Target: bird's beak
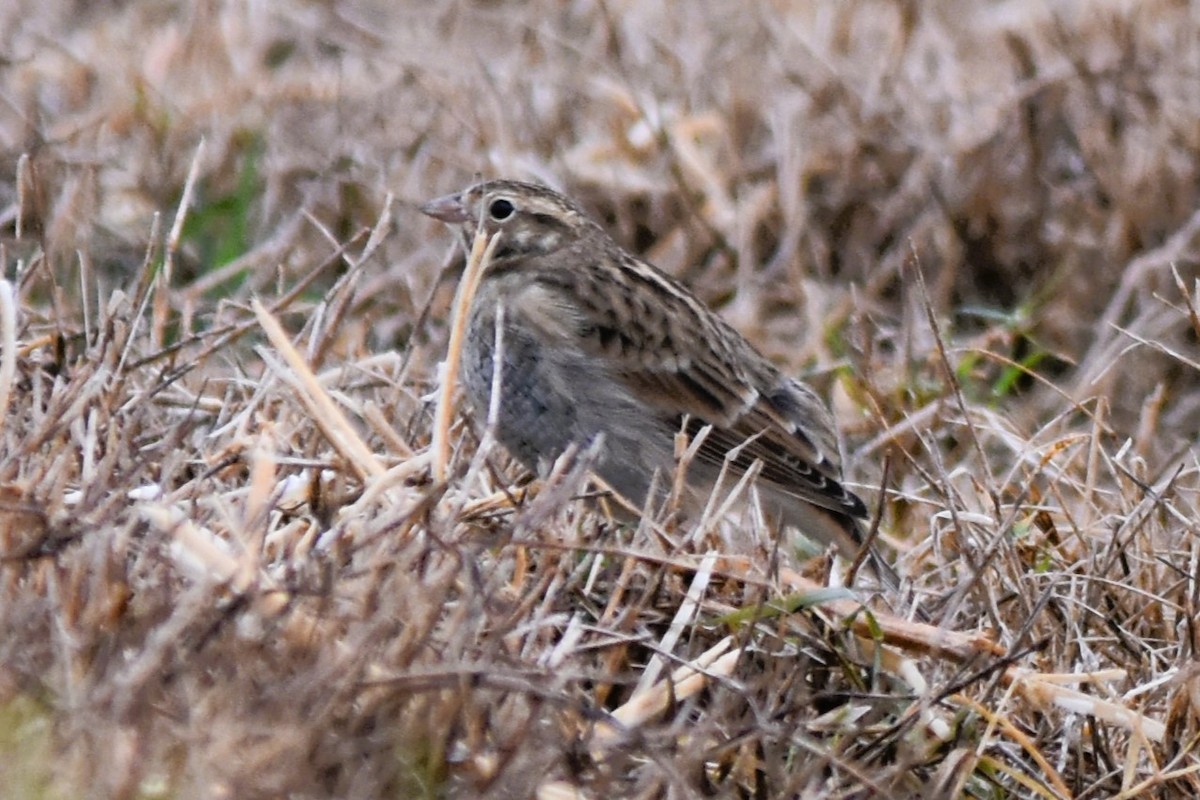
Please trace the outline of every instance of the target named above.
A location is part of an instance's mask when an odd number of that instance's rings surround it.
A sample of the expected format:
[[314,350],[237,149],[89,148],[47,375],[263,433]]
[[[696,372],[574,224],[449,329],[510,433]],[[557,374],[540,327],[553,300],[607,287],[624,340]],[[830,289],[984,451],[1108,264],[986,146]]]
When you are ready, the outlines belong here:
[[469,217],[463,204],[461,194],[456,193],[429,201],[420,207],[421,212],[429,216],[449,224],[456,224],[468,222]]

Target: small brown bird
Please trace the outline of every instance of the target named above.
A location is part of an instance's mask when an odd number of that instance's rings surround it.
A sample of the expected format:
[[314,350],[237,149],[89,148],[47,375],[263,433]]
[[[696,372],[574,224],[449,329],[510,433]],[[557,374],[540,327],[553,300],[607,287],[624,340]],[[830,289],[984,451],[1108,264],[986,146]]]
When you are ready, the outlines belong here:
[[[687,473],[687,482],[702,503],[731,450],[742,447],[729,466],[737,478],[757,461],[763,462],[757,484],[767,512],[814,541],[835,546],[844,557],[853,558],[864,543],[860,521],[867,516],[863,502],[842,485],[841,461],[833,421],[823,402],[806,384],[783,375],[745,339],[674,279],[625,251],[572,201],[544,186],[496,179],[426,203],[421,211],[454,227],[468,252],[477,229],[500,237],[471,307],[462,366],[463,387],[478,417],[486,419],[492,385],[496,322],[503,319],[497,437],[511,454],[532,470],[543,468],[571,445],[599,445],[594,471],[604,482],[640,508],[653,486],[669,487],[675,465],[674,435],[683,429],[692,436],[712,425]],[[876,556],[875,565],[882,579],[895,586],[894,572]]]

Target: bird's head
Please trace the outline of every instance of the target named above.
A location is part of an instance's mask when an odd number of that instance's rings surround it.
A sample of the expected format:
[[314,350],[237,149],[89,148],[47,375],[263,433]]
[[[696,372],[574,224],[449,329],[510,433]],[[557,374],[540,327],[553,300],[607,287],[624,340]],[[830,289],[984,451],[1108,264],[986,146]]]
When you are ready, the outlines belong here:
[[493,257],[493,264],[512,259],[526,259],[550,254],[587,235],[600,231],[571,200],[544,186],[512,180],[493,180],[474,185],[462,191],[430,201],[421,206],[422,212],[454,227],[469,252],[476,230],[481,229],[490,236],[499,233],[501,238]]

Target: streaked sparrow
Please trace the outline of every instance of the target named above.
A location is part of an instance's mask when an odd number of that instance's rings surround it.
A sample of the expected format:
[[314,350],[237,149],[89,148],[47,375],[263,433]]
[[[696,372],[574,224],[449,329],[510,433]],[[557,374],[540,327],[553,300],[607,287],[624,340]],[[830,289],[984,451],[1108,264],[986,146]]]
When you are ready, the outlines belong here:
[[[864,503],[842,485],[841,460],[832,417],[818,396],[802,382],[786,376],[680,283],[624,250],[572,201],[545,186],[496,179],[426,203],[421,211],[454,227],[468,251],[478,228],[500,237],[471,306],[461,371],[465,392],[481,423],[487,416],[492,385],[497,319],[503,319],[497,439],[532,471],[546,466],[571,445],[599,444],[593,470],[605,483],[640,508],[654,485],[664,497],[676,466],[674,437],[681,429],[693,437],[712,425],[685,475],[696,505],[705,501],[729,452],[739,448],[728,466],[736,477],[761,460],[757,486],[767,513],[815,541],[836,547],[843,557],[854,558],[863,544]],[[876,556],[875,565],[882,579],[895,585],[894,572]]]

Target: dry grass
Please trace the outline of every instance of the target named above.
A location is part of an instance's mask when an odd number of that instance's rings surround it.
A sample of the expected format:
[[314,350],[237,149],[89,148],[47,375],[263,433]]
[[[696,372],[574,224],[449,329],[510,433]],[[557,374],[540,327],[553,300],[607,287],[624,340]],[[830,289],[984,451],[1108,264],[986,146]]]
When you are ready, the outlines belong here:
[[[1200,469],[1194,450],[1200,418],[1200,99],[1200,12],[1188,3],[882,3],[737,4],[445,3],[79,3],[17,0],[0,9],[0,397],[0,795],[15,797],[1000,797],[1193,797],[1199,792],[1200,678],[1195,667]],[[455,415],[435,432],[435,400],[460,255],[414,204],[466,183],[474,172],[546,179],[583,200],[621,240],[685,280],[789,371],[810,376],[833,398],[857,483],[874,496],[889,463],[880,539],[907,578],[905,596],[860,601],[791,570],[752,514],[693,531],[658,518],[622,527],[589,502],[585,457],[532,484]],[[759,538],[758,557],[716,556],[712,549],[739,526]]]

